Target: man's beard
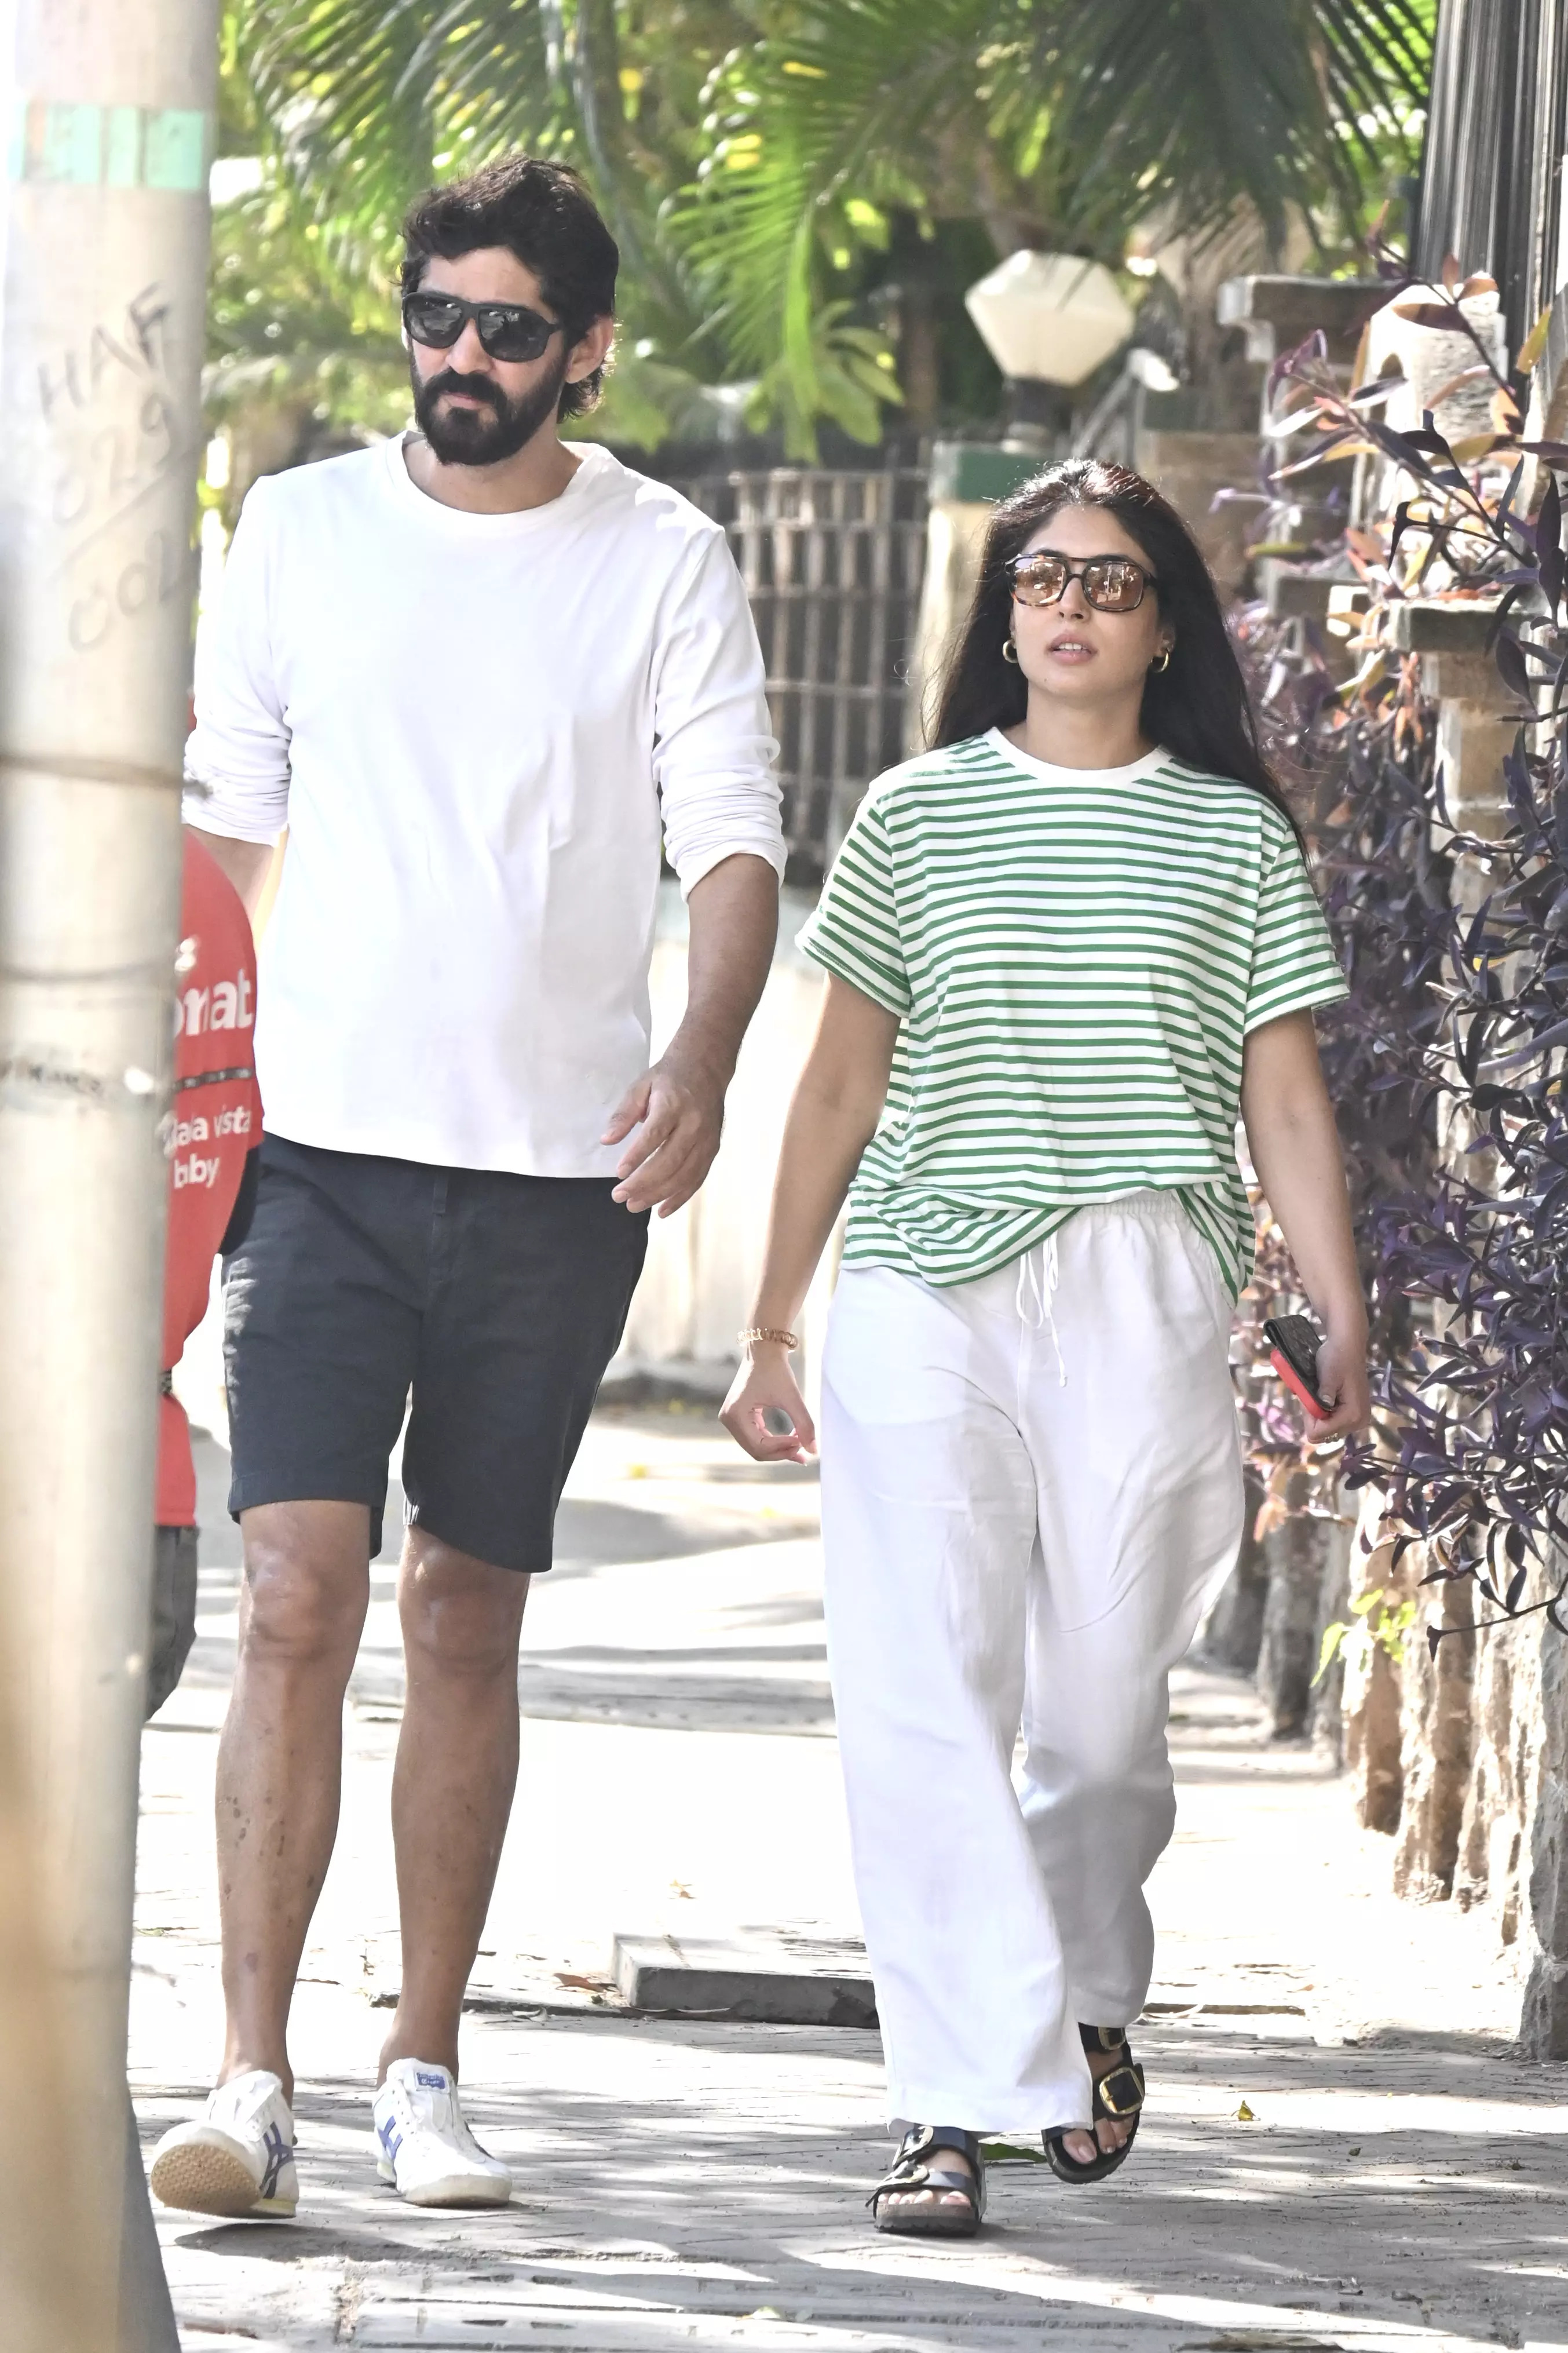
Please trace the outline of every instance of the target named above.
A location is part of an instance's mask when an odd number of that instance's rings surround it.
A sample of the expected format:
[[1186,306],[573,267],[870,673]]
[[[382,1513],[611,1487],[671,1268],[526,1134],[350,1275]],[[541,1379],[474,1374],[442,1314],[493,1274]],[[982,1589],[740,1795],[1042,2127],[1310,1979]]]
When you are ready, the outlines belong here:
[[[563,353],[558,366],[519,401],[510,402],[491,377],[461,375],[446,368],[422,382],[410,354],[410,366],[416,420],[437,459],[442,465],[489,466],[509,459],[523,448],[558,408],[565,375],[566,356]],[[478,408],[456,407],[437,413],[439,396],[447,392],[467,392],[484,406]]]

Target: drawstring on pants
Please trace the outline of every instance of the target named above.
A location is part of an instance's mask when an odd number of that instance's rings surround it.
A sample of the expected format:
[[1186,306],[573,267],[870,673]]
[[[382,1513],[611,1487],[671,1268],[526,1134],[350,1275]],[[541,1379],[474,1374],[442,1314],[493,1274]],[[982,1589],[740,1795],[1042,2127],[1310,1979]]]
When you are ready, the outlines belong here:
[[1034,1249],[1024,1252],[1020,1258],[1016,1303],[1020,1319],[1031,1329],[1049,1328],[1058,1368],[1058,1388],[1067,1386],[1066,1366],[1053,1306],[1059,1271],[1057,1232],[1053,1231],[1038,1246],[1038,1267]]

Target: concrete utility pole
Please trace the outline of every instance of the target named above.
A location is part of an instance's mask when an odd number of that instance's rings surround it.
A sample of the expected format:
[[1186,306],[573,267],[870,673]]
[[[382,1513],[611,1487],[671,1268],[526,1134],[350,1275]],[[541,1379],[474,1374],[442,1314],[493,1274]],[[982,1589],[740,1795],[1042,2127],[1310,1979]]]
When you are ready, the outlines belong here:
[[[65,2087],[53,2202],[69,2227],[70,2334],[5,2295],[6,2353],[109,2353],[116,2345],[125,2146],[124,2066],[138,1746],[147,1643],[165,1175],[160,1132],[166,1099],[181,871],[177,783],[184,726],[195,575],[191,555],[216,60],[216,0],[15,0],[0,356],[0,1720],[11,1718]],[[52,2161],[18,2115],[3,2162],[15,2169]],[[157,2315],[140,2341],[169,2341]]]

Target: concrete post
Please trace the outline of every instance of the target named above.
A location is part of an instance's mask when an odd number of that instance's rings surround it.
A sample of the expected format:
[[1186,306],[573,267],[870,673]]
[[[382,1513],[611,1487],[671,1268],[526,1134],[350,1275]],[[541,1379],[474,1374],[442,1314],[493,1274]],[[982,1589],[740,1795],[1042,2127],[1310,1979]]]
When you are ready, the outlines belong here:
[[180,883],[178,776],[184,727],[195,577],[192,547],[216,52],[216,0],[18,0],[0,384],[0,1228],[7,1240],[0,1263],[0,1659],[34,1825],[40,1926],[55,1978],[77,2147],[55,2197],[69,2212],[81,2316],[71,2353],[107,2353],[117,2338],[125,2143],[124,2063],[139,1733],[147,1641],[165,1175],[162,1147]]
[[66,2098],[63,2022],[38,1918],[35,1825],[4,1683],[0,1682],[0,2072],[9,2112],[27,2124],[0,2142],[0,2301],[8,2353],[46,2353],[89,2342],[84,2331],[89,2318],[75,2262],[76,2219],[62,2191],[77,2169],[80,2120]]
[[1421,656],[1423,691],[1438,705],[1437,762],[1442,771],[1447,816],[1455,827],[1485,839],[1500,839],[1510,822],[1502,765],[1516,735],[1520,700],[1504,683],[1486,644],[1493,616],[1489,607],[1427,604],[1414,600],[1391,607],[1391,643],[1396,650]]
[[1520,2037],[1524,2052],[1538,2059],[1568,2060],[1568,1642],[1551,1631],[1532,1631],[1533,1666],[1539,1692],[1540,1749],[1534,1764],[1529,1816],[1529,1846],[1522,1887],[1526,1969]]

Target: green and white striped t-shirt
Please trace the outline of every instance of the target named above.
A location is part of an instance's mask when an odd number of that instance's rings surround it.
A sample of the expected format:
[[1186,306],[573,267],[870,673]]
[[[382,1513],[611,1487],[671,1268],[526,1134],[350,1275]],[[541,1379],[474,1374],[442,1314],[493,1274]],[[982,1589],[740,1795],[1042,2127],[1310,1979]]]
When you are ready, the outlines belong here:
[[1250,1276],[1256,1239],[1235,1148],[1245,1035],[1268,1019],[1347,994],[1326,925],[1289,825],[1259,794],[1234,781],[1194,772],[1163,751],[1122,769],[1082,770],[1052,767],[1019,753],[996,730],[891,769],[868,790],[799,944],[811,957],[901,1018],[887,1102],[851,1190],[845,1263],[897,1267],[941,1287],[988,1274],[1054,1231],[1080,1206],[1146,1188],[1176,1189],[1236,1293]]

